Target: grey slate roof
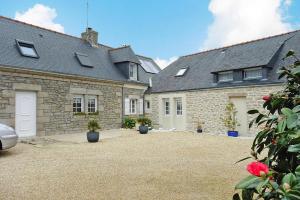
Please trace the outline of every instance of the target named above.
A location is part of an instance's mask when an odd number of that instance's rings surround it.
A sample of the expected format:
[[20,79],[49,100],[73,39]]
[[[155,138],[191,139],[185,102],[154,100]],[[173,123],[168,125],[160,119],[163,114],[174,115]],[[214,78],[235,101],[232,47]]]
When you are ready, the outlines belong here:
[[[220,87],[237,86],[243,85],[276,83],[280,82],[277,78],[277,70],[286,63],[282,59],[287,52],[292,49],[300,55],[300,31],[292,32],[267,38],[257,40],[221,48],[215,49],[181,57],[176,61],[172,63],[166,68],[153,78],[153,87],[151,88],[151,92],[162,92],[186,90],[200,89]],[[266,66],[273,69],[269,71],[268,80],[261,81],[259,80],[218,84],[214,83],[213,78],[213,73],[216,72],[238,69],[256,67],[257,66]],[[179,70],[188,66],[188,70],[184,76],[180,77],[174,77]]]
[[[151,73],[147,73],[143,67],[139,67],[138,71],[138,75],[140,80],[141,81],[145,83],[149,83],[149,78],[152,77],[156,76],[158,74]],[[159,72],[161,71],[160,67],[153,61],[153,59],[143,56],[137,55],[139,56],[137,56],[139,60],[147,61],[152,63],[152,64],[157,70]]]
[[140,64],[140,62],[137,57],[133,51],[130,46],[126,46],[118,48],[109,50],[110,55],[113,62],[113,63],[117,63],[126,62],[126,61],[135,63]]
[[[119,59],[129,57],[128,61],[138,62],[138,59],[130,47],[116,49],[100,44],[98,48],[91,47],[91,45],[83,39],[45,29],[0,16],[0,65],[11,67],[56,73],[81,76],[95,78],[101,80],[109,80],[127,82],[129,82],[114,64],[113,61],[117,57]],[[39,55],[39,59],[25,57],[20,54],[16,46],[16,39],[33,43]],[[78,61],[75,54],[76,53],[87,55],[89,60],[92,64],[94,68],[83,67]],[[110,56],[112,52],[113,57]]]

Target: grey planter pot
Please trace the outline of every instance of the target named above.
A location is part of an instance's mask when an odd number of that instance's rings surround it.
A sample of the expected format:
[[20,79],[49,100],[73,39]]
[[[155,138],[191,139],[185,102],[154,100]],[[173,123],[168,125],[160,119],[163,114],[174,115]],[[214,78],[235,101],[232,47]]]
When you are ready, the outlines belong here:
[[99,141],[99,132],[87,132],[87,138],[88,142],[94,143]]
[[149,129],[148,130],[148,126],[145,126],[141,125],[140,124],[139,129],[140,134],[147,134]]

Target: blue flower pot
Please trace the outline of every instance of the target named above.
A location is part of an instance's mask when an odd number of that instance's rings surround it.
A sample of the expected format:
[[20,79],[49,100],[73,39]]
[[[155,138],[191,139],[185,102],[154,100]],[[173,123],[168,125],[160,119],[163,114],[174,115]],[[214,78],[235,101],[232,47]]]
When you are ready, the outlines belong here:
[[233,137],[238,137],[238,131],[229,131],[227,132],[228,136]]

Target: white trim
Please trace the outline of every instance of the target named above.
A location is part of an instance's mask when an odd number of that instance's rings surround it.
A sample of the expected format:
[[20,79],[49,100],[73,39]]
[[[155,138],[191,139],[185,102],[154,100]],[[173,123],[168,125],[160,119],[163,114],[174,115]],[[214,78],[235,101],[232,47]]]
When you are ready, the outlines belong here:
[[72,101],[73,99],[72,105],[74,114],[75,113],[79,113],[76,111],[74,112],[74,104],[73,106],[74,102],[75,97],[77,99],[81,99],[81,112],[84,112],[84,107],[85,103],[84,105],[84,99],[83,95],[74,95]]
[[94,113],[94,112],[90,112],[88,111],[89,107],[89,106],[88,103],[89,105],[89,100],[95,100],[95,111],[96,113],[98,111],[97,98],[98,100],[97,96],[88,96],[87,99],[87,112],[90,113]]

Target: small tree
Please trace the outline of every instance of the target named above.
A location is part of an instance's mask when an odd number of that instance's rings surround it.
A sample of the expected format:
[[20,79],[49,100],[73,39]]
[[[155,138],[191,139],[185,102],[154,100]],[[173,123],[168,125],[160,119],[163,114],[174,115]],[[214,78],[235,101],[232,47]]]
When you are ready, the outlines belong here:
[[88,130],[91,132],[95,132],[99,129],[101,129],[101,128],[97,120],[93,119],[94,120],[90,120],[88,123]]
[[237,111],[233,103],[231,102],[227,104],[225,110],[225,117],[223,118],[222,119],[225,126],[226,127],[228,128],[228,131],[235,131],[236,127],[237,126],[239,125],[237,119],[236,115]]
[[[254,199],[275,200],[283,199],[286,200],[300,200],[300,62],[293,51],[289,51],[284,59],[288,59],[289,62],[294,64],[282,68],[279,73],[279,78],[285,77],[286,81],[284,89],[278,93],[262,97],[265,101],[263,107],[268,111],[265,115],[256,110],[251,110],[247,112],[250,114],[256,114],[257,116],[250,124],[250,128],[254,122],[265,127],[257,134],[253,142],[251,155],[257,161],[248,164],[247,169],[251,175],[246,178],[236,185],[236,189],[242,189],[242,198],[237,192],[233,197],[234,200],[250,200]],[[252,157],[248,157],[242,160],[245,160]]]

